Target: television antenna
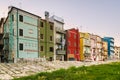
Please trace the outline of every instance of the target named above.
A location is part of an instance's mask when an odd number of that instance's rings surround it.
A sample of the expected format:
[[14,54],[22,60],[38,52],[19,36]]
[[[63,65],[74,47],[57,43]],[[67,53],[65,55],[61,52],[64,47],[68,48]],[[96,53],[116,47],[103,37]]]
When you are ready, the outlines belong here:
[[22,8],[22,4],[23,3],[19,2],[19,8],[23,9]]

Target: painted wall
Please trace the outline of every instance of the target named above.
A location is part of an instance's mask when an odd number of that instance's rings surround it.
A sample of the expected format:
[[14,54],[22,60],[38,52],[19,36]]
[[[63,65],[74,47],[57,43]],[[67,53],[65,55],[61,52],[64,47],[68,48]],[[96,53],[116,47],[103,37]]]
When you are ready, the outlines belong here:
[[[71,58],[75,57],[73,58],[78,61],[80,60],[80,53],[79,55],[80,51],[79,53],[80,49],[80,42],[79,44],[80,40],[79,35],[79,30],[77,29],[73,29],[75,28],[67,30],[66,38],[67,42],[67,55],[73,54],[74,56],[71,57]],[[70,58],[70,56],[69,58],[68,56],[68,61]]]
[[90,34],[88,33],[84,33],[80,32],[80,46],[81,44],[80,49],[81,60],[91,59],[90,58],[91,54],[91,50],[90,45],[91,47],[90,38]]
[[[53,57],[54,54],[54,49],[53,51],[53,52],[50,51],[50,47],[53,47],[53,50],[54,48],[54,24],[50,22],[48,22],[45,20],[41,19],[41,22],[43,22],[43,27],[40,26],[40,34],[43,34],[43,39],[40,39],[40,46],[43,46],[43,51],[40,51],[40,57],[47,57],[45,58],[50,59],[51,56],[53,60],[54,55]],[[53,27],[53,30],[50,29],[50,25],[51,26]],[[50,41],[50,36],[52,36],[52,41]]]
[[97,52],[96,50],[97,54],[96,59],[97,61],[102,60],[102,46],[103,48],[102,42],[102,38],[99,36],[97,36]]
[[[65,46],[65,41],[64,34],[65,36],[64,29],[64,19],[61,18],[57,16],[53,15],[54,16],[50,17],[50,21],[54,22],[54,28],[55,26],[54,30],[55,28],[54,33],[54,37],[55,35],[54,39],[55,43],[54,41],[55,44],[54,49],[54,59],[57,60],[65,60],[65,58],[66,52],[64,48]],[[57,41],[58,39],[59,41],[60,42]]]
[[[15,8],[13,8],[11,12],[8,15],[8,19],[5,24],[5,28],[4,29],[5,33],[9,32],[9,58],[13,58],[11,57],[18,58],[38,58],[38,28],[37,30],[38,26],[38,17],[32,15],[23,11],[19,10],[18,10]],[[20,22],[19,19],[19,15],[22,15],[23,17],[23,22]],[[20,36],[19,28],[20,29],[24,30],[23,31],[23,36]],[[23,45],[23,50],[20,50],[20,45],[18,44],[22,43]]]
[[116,59],[120,59],[120,47],[119,46],[115,46],[114,49],[115,55],[114,56]]
[[84,46],[83,45],[83,38],[80,38],[80,59],[81,61],[85,60],[85,59],[83,51]]
[[[110,56],[114,55],[114,38],[110,37],[104,37],[103,40],[107,42],[108,42],[108,57],[112,57]],[[112,45],[111,46],[111,44],[112,44]]]

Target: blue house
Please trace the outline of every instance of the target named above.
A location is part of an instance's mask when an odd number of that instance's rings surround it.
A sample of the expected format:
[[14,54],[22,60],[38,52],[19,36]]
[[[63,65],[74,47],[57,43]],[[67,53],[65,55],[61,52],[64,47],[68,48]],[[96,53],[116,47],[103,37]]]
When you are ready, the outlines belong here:
[[104,36],[103,41],[106,41],[108,44],[108,57],[109,57],[114,54],[114,38],[112,37],[105,37]]

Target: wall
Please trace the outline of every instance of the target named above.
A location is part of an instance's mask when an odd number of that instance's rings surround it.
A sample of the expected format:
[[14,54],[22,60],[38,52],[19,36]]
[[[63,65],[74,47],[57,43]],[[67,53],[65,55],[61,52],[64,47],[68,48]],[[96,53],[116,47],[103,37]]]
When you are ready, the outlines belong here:
[[[12,10],[8,15],[8,19],[5,24],[5,28],[4,29],[5,33],[9,32],[9,59],[12,59],[12,57],[17,58],[38,58],[38,28],[37,30],[38,24],[38,17],[32,15],[26,12],[20,10],[16,11],[18,10],[16,8],[12,8]],[[19,29],[23,29],[23,36],[19,36]],[[22,15],[23,17],[23,22],[20,22],[19,19],[19,15]],[[23,43],[23,50],[20,50],[20,46],[18,45],[21,43]],[[11,19],[13,18],[14,20]]]
[[[40,34],[43,34],[43,38],[45,39],[40,39],[40,46],[43,46],[44,50],[43,48],[43,51],[40,51],[40,57],[47,57],[45,58],[50,59],[51,56],[53,59],[54,51],[52,52],[50,52],[50,47],[53,47],[54,49],[54,30],[53,32],[54,28],[54,24],[50,22],[48,22],[45,20],[41,19],[41,22],[43,22],[43,27],[40,26]],[[53,26],[53,30],[50,29],[50,25]],[[52,36],[52,41],[50,41],[50,36]]]
[[67,55],[72,54],[74,54],[74,59],[78,61],[80,60],[80,54],[79,56],[80,51],[79,53],[80,49],[80,43],[78,42],[80,42],[79,38],[80,40],[79,35],[79,31],[76,29],[69,29],[71,30],[67,30],[67,35],[66,33],[67,39]]

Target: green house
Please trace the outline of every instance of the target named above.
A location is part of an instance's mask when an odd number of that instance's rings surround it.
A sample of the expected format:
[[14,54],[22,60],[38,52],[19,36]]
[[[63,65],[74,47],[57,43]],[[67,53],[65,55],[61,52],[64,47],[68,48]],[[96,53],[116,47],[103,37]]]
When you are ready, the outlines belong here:
[[42,58],[46,58],[48,60],[53,60],[54,54],[54,24],[48,20],[44,19],[41,19],[40,24],[40,29],[39,27],[40,33],[39,32],[40,38],[40,42],[39,40],[40,46],[39,45],[40,50],[40,57]]
[[8,62],[12,61],[16,61],[19,58],[38,58],[39,56],[39,49],[38,44],[39,46],[38,39],[38,28],[40,24],[39,21],[40,23],[40,17],[38,16],[23,10],[15,7],[10,6],[12,7],[9,7],[9,10],[8,15],[4,23],[4,49],[3,47],[4,53],[4,59]]

